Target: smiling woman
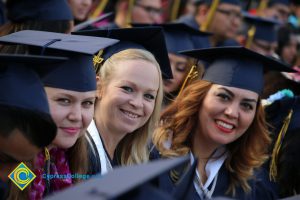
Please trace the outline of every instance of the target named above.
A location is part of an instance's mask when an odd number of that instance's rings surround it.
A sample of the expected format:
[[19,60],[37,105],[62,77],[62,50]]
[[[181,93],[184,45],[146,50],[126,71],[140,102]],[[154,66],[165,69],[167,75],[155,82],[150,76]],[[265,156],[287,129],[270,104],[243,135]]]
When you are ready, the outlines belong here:
[[[226,196],[237,199],[268,199],[272,195],[263,179],[255,179],[254,171],[260,167],[266,158],[267,148],[270,141],[264,117],[263,109],[260,103],[260,95],[263,85],[263,68],[271,66],[280,71],[290,70],[285,65],[244,48],[240,47],[224,47],[190,51],[183,54],[203,60],[209,63],[202,80],[198,80],[189,85],[162,114],[160,126],[154,133],[153,142],[160,154],[154,150],[152,157],[173,157],[189,154],[192,162],[195,158],[199,160],[192,190],[186,199],[209,199],[215,196]],[[161,177],[159,181],[159,186],[170,192],[184,170],[179,169]],[[257,81],[253,81],[254,77]]]

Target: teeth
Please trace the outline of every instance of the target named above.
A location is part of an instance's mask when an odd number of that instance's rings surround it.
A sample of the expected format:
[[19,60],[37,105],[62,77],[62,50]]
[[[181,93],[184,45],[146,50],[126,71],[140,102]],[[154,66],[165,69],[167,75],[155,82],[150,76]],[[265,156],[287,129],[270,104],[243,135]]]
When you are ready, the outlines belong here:
[[126,111],[123,111],[125,115],[126,114],[128,117],[133,118],[138,118],[139,116],[130,112]]
[[217,121],[217,124],[227,129],[233,129],[233,125],[228,124],[222,121]]

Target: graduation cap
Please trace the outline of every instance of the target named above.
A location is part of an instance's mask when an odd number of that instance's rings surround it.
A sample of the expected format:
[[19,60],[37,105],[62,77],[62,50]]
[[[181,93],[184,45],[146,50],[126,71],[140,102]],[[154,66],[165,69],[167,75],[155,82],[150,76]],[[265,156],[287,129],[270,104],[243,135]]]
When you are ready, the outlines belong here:
[[204,48],[208,46],[205,44],[201,44],[200,42],[196,42],[196,40],[207,39],[208,41],[208,36],[210,36],[213,34],[209,32],[198,31],[200,30],[193,28],[189,26],[184,23],[166,23],[164,24],[131,24],[135,27],[147,27],[151,26],[162,27],[164,33],[166,44],[167,49],[169,53],[179,54],[178,52],[186,50],[187,50]]
[[[85,182],[77,185],[61,192],[48,198],[48,200],[69,199],[84,199],[88,200],[97,199],[97,200],[104,199],[132,199],[130,200],[139,199],[144,200],[151,199],[164,200],[173,199],[177,198],[169,195],[164,192],[157,189],[150,185],[149,182],[157,177],[162,174],[170,170],[175,167],[185,163],[189,161],[189,156],[172,159],[165,159],[153,161],[146,164],[134,165],[115,169],[104,176],[100,177],[96,177]],[[195,169],[193,167],[193,172]]]
[[43,77],[43,81],[46,86],[81,92],[96,90],[96,75],[93,66],[93,55],[100,50],[106,47],[114,44],[118,42],[118,40],[105,38],[82,36],[78,36],[66,34],[41,31],[24,30],[26,31],[17,32],[1,37],[0,38],[0,42],[5,43],[30,45],[29,49],[31,53],[36,53],[44,55],[65,56],[69,58],[68,62],[59,63],[57,68],[56,68],[50,73]]
[[2,54],[0,54],[0,105],[2,106],[25,110],[40,116],[39,123],[44,123],[46,127],[50,127],[43,132],[43,136],[39,135],[32,136],[34,141],[38,141],[38,146],[45,146],[51,143],[56,134],[56,126],[53,122],[41,117],[42,116],[47,116],[51,120],[46,93],[45,93],[43,84],[39,78],[54,69],[56,64],[67,61],[67,58],[63,57],[36,56],[30,55]]
[[[260,17],[248,14],[249,13],[243,13],[244,19],[247,24],[250,25],[250,28],[248,32],[248,37],[253,37],[253,39],[256,39],[266,41],[271,43],[272,42],[276,42],[277,40],[277,28],[280,23],[279,21],[271,19],[267,19]],[[251,32],[252,30],[252,34]]]
[[163,78],[168,79],[173,78],[166,47],[165,40],[162,29],[159,27],[137,27],[133,28],[116,29],[104,30],[91,30],[75,32],[71,34],[80,35],[84,35],[102,37],[106,37],[120,40],[120,42],[104,50],[102,57],[105,60],[112,56],[114,54],[124,50],[132,48],[137,49],[142,49],[146,50],[150,52],[154,55],[160,66],[162,72]]
[[294,72],[294,70],[278,60],[276,60],[273,58],[267,57],[243,47],[221,47],[188,51],[181,52],[182,54],[194,57],[201,60],[205,61],[209,63],[208,67],[206,70],[202,79],[217,84],[249,90],[255,92],[259,94],[261,93],[264,85],[263,80],[263,76],[264,70],[270,70],[285,71]]
[[30,20],[73,20],[73,16],[69,6],[67,2],[67,0],[10,0],[6,3],[8,19],[14,22],[22,22]]
[[[293,134],[297,134],[300,130],[300,96],[296,96],[292,98],[285,98],[278,100],[274,102],[270,105],[265,108],[267,120],[274,128],[275,141],[272,153],[270,168],[270,176],[272,180],[277,180],[278,172],[278,166],[279,158],[280,151],[283,146],[284,139],[285,139],[287,134],[290,134],[286,137],[294,139]],[[293,160],[297,156],[293,153],[289,156],[288,160]],[[287,149],[291,145],[299,145],[298,143],[290,144],[292,143],[288,143]],[[286,153],[292,153],[285,148]],[[296,148],[291,146],[290,148]]]

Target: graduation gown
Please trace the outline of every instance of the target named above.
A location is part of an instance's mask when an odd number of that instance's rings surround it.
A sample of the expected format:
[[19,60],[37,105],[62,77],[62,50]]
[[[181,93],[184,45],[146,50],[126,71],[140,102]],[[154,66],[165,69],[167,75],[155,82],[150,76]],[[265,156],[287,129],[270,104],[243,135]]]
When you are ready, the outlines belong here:
[[[226,194],[229,184],[229,173],[224,164],[223,164],[219,171],[215,188],[211,198],[218,197],[226,197],[230,198],[246,200],[261,199],[267,200],[268,199],[277,199],[276,195],[266,183],[264,180],[267,176],[265,171],[261,170],[256,172],[253,180],[249,180],[249,184],[252,190],[248,193],[245,193],[241,187],[236,187],[236,194],[234,197],[229,194]],[[172,180],[169,171],[160,176],[156,181],[157,186],[164,191],[171,193],[175,188],[175,184]],[[185,200],[201,200],[201,198],[198,194],[193,183],[191,187],[186,195]],[[156,159],[161,158],[157,150],[153,149],[150,155],[150,159]],[[185,171],[181,169],[177,171],[181,172],[179,176],[181,178]],[[208,189],[211,189],[212,185],[211,183]]]
[[113,170],[107,165],[111,165],[111,167],[116,166],[117,164],[116,160],[111,160],[106,150],[103,142],[95,124],[94,120],[93,119],[87,130],[86,137],[88,144],[89,165],[89,167],[88,174],[92,174],[91,175],[100,173],[102,175],[106,174],[108,171]]

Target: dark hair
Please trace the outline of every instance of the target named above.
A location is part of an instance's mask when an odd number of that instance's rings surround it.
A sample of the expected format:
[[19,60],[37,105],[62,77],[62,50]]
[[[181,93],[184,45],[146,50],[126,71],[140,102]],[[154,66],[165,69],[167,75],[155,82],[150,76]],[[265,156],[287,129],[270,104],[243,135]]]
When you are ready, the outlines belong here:
[[278,31],[278,49],[277,47],[276,52],[280,57],[282,53],[284,47],[288,45],[291,39],[291,36],[297,33],[293,30],[293,28],[287,25],[286,26],[282,26]]
[[4,105],[0,105],[0,128],[1,132],[0,133],[2,137],[8,137],[11,132],[16,129],[20,130],[23,135],[34,145],[40,148],[44,147],[50,144],[55,137],[57,129],[55,123],[49,115],[35,111],[30,111],[25,109],[8,106]]

